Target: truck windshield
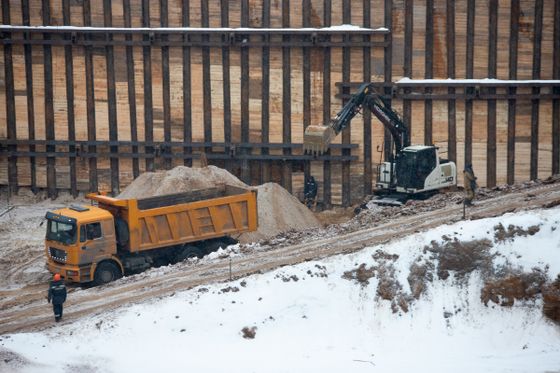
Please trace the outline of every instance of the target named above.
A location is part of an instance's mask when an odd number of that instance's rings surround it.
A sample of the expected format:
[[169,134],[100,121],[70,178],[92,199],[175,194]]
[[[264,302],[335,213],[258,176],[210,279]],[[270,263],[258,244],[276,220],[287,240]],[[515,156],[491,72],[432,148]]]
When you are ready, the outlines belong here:
[[67,223],[55,221],[49,219],[48,221],[46,238],[49,240],[56,241],[67,245],[72,244],[76,242],[77,234],[76,225],[71,223]]

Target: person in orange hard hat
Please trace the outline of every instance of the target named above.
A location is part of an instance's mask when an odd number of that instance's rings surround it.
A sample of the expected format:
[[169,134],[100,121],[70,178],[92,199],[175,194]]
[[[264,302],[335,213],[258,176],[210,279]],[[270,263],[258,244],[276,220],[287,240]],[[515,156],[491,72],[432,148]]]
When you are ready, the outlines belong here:
[[53,281],[50,282],[47,299],[49,303],[52,301],[53,310],[56,323],[59,322],[62,317],[63,313],[63,305],[66,300],[67,295],[67,291],[64,282],[59,273],[56,273],[53,277]]

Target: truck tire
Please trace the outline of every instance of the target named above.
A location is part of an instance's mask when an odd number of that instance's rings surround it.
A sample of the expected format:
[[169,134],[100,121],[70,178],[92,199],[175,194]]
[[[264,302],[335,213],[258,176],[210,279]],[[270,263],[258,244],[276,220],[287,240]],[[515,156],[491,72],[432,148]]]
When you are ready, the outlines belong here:
[[220,238],[207,241],[204,247],[207,253],[215,252],[221,248],[225,249],[226,248],[230,245],[236,244],[238,242],[237,241],[229,237],[222,237]]
[[122,277],[122,273],[116,264],[111,262],[101,262],[97,267],[95,271],[94,278],[94,285],[100,285],[108,283],[118,279],[118,278]]
[[177,263],[185,260],[191,258],[201,258],[204,254],[202,250],[195,246],[189,246],[191,245],[187,246],[183,246],[177,253],[175,257],[175,262]]

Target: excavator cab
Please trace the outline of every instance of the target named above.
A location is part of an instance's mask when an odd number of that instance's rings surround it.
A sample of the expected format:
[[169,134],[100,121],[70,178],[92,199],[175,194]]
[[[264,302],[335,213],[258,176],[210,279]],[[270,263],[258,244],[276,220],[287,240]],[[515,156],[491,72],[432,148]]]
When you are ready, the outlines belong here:
[[415,190],[424,189],[424,184],[426,179],[437,166],[437,155],[436,148],[432,146],[424,147],[417,146],[413,147],[405,148],[401,154],[396,165],[396,175],[398,182],[398,186],[404,189],[413,189]]
[[438,150],[436,146],[414,145],[405,148],[401,151],[394,162],[385,162],[381,164],[378,170],[378,179],[376,185],[377,191],[382,192],[387,192],[394,191],[409,194],[415,194],[433,191],[443,188],[452,186],[456,184],[456,165],[448,160],[439,158]]

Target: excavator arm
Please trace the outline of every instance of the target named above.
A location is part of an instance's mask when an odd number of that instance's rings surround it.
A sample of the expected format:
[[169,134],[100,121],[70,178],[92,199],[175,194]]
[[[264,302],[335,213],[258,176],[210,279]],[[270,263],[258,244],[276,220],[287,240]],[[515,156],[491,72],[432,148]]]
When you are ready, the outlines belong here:
[[336,136],[349,125],[352,119],[360,112],[363,107],[367,107],[381,122],[390,132],[395,144],[395,148],[397,156],[402,150],[402,149],[410,144],[407,128],[397,114],[374,90],[372,86],[368,83],[364,83],[343,108],[330,122],[328,125],[311,125],[306,128],[304,135],[304,150],[306,153],[321,154],[327,151],[329,145]]

